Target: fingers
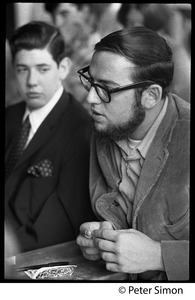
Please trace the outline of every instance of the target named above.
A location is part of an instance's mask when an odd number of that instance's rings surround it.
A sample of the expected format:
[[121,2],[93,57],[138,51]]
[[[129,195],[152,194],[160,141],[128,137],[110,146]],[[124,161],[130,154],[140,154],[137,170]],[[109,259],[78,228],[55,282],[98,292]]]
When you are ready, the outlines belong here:
[[[107,221],[103,221],[102,223],[101,221],[100,229],[113,229],[112,224],[111,223]],[[97,227],[96,229],[98,229]]]
[[102,258],[105,262],[108,262],[117,263],[117,257],[114,253],[106,252],[102,252],[100,253]]
[[87,248],[83,247],[82,249],[82,247],[80,248],[84,257],[90,260],[96,260],[101,259],[101,256],[99,250],[96,248]]
[[78,246],[79,245],[83,255],[86,259],[91,260],[99,260],[101,257],[99,249],[95,247],[93,239],[85,238],[81,233],[77,238],[76,242],[77,242]]
[[98,260],[102,259],[101,258],[100,254],[90,255],[89,255],[84,252],[83,251],[83,255],[86,259],[94,261]]
[[115,263],[106,263],[106,269],[112,272],[121,272],[119,265]]
[[93,247],[93,248],[88,247],[85,247],[81,248],[82,252],[84,252],[89,255],[95,255],[100,254],[100,252],[98,248]]
[[85,237],[81,234],[80,233],[76,240],[76,243],[81,247],[95,247],[93,239],[90,239]]
[[106,263],[113,263],[117,264],[117,257],[115,254],[115,242],[117,238],[118,232],[116,232],[113,228],[111,223],[109,222],[106,221],[102,222],[89,222],[83,223],[80,227],[80,233],[76,240],[77,244],[80,246],[84,257],[90,260],[97,260],[102,258]]
[[98,230],[94,230],[93,233],[93,237],[98,238],[99,238],[107,240],[114,242],[116,242],[118,234],[119,233],[112,229],[100,229]]
[[94,230],[103,229],[113,229],[112,224],[110,222],[106,221],[101,222],[97,222],[93,221],[95,222],[87,222],[83,223],[80,227],[80,231],[85,237],[92,238],[92,233]]
[[106,240],[99,238],[94,238],[94,244],[100,251],[104,251],[115,252],[115,244],[111,241]]
[[87,223],[83,223],[80,227],[80,231],[85,237],[90,238],[92,237],[92,232],[95,230],[100,228],[101,224],[101,222],[85,222]]

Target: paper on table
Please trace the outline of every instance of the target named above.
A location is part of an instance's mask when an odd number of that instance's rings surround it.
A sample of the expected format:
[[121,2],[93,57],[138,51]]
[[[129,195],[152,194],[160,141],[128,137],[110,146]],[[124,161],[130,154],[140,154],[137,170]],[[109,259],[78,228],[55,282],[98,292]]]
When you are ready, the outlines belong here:
[[62,276],[68,276],[68,277],[72,275],[74,271],[74,268],[78,267],[75,265],[68,265],[66,266],[59,266],[49,267],[45,267],[38,269],[30,269],[24,272],[32,279],[37,279],[52,278],[56,278]]

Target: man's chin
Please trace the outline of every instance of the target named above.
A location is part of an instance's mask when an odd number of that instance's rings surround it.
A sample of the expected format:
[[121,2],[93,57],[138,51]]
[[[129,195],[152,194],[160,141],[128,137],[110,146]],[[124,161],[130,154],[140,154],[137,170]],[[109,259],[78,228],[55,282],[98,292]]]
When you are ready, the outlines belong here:
[[94,130],[95,134],[101,141],[105,143],[109,143],[113,141],[117,142],[118,141],[126,139],[131,137],[131,136],[136,130],[142,122],[144,118],[144,116],[135,122],[133,122],[131,121],[127,123],[120,126],[109,128],[102,130],[98,127],[94,125]]
[[129,135],[126,130],[125,132],[123,128],[121,131],[121,128],[110,128],[105,130],[101,129],[96,126],[92,126],[94,127],[94,132],[96,136],[100,139],[102,143],[106,143],[104,144],[110,143],[114,141],[118,141],[124,139],[129,136]]
[[113,141],[117,142],[118,141],[123,140],[132,136],[132,135],[138,128],[141,125],[145,118],[145,111],[143,107],[141,106],[134,106],[133,116],[128,120],[126,122],[119,125],[108,125],[106,128],[97,123],[93,123],[94,130],[97,137],[98,136],[103,142],[107,143]]
[[92,126],[94,133],[98,139],[99,138],[103,143],[106,143],[111,142],[112,139],[111,138],[109,134],[105,129],[101,128],[96,123],[92,122]]

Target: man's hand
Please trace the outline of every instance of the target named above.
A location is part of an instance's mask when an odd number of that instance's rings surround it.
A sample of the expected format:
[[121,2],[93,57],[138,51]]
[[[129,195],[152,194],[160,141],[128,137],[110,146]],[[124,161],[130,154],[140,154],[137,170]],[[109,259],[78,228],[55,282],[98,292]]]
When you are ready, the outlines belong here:
[[99,229],[107,228],[108,229],[112,229],[112,225],[108,222],[104,221],[106,222],[89,222],[83,223],[80,227],[80,233],[76,241],[77,243],[80,247],[84,257],[90,260],[96,260],[101,259],[101,257],[100,250],[95,246],[93,236],[93,231]]
[[160,243],[153,240],[144,234],[134,229],[120,230],[100,229],[93,232],[94,240],[94,245],[99,249],[102,258],[106,263],[106,268],[111,271],[115,272],[134,273],[140,273],[151,270],[164,270],[161,254],[161,247]]

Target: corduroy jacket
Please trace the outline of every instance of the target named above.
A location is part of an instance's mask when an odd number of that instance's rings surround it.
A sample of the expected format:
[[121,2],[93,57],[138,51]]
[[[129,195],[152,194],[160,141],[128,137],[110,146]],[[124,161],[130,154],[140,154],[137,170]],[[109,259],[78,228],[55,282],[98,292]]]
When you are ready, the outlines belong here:
[[[189,104],[175,95],[170,94],[168,98],[168,105],[166,113],[159,127],[147,153],[145,160],[139,179],[134,200],[132,214],[132,228],[142,232],[154,240],[161,242],[162,255],[165,272],[155,271],[149,271],[139,274],[129,275],[132,280],[189,280],[189,173],[190,119],[190,109]],[[90,195],[93,209],[99,219],[110,221],[115,229],[125,229],[129,228],[126,221],[126,217],[120,206],[114,201],[119,195],[117,175],[112,171],[111,161],[108,157],[108,150],[109,144],[103,144],[97,137],[93,136],[91,146],[90,169]]]

